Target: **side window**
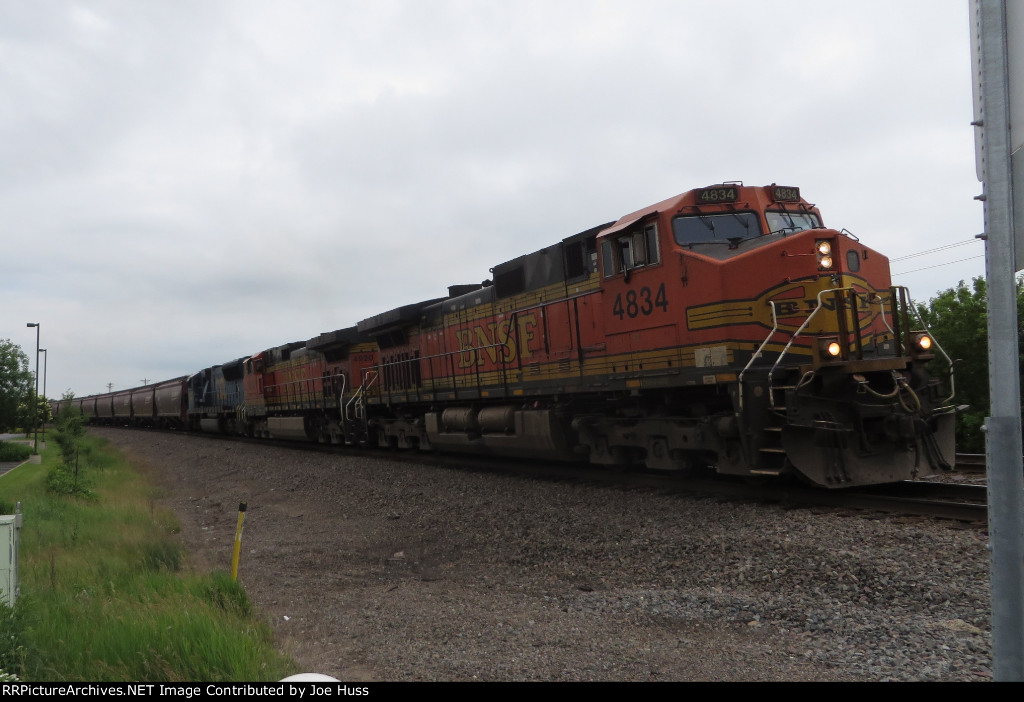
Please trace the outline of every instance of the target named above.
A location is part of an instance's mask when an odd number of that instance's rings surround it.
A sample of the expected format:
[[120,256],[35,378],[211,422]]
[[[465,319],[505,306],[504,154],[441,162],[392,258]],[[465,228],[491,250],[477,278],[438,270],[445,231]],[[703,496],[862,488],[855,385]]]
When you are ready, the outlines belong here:
[[636,267],[647,265],[646,244],[643,231],[638,231],[632,234],[630,244],[630,248],[633,254],[633,265]]
[[654,264],[660,261],[657,232],[657,223],[651,223],[644,227],[643,233],[646,250],[648,264]]
[[605,277],[610,277],[615,275],[619,272],[616,264],[611,241],[606,240],[602,242],[602,263],[603,273]]
[[657,235],[657,224],[653,222],[641,228],[633,230],[616,237],[613,241],[606,240],[602,242],[602,259],[603,273],[605,277],[610,277],[621,272],[658,263],[660,259]]
[[622,269],[629,270],[635,266],[635,259],[633,255],[633,245],[632,236],[626,236],[616,238],[616,242],[619,253],[618,259],[621,263]]

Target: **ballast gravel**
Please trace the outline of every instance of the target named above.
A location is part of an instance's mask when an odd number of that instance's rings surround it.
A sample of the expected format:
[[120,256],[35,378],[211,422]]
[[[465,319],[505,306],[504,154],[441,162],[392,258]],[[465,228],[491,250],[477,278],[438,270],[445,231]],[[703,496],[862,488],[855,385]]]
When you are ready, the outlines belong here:
[[95,427],[90,432],[107,438],[165,487],[161,502],[176,512],[195,568],[229,570],[240,502],[247,502],[239,578],[274,631],[279,647],[305,670],[352,681],[972,681],[991,679],[991,651],[987,535],[981,527],[948,521],[711,499],[577,482],[548,481],[403,462],[388,458],[316,453],[172,434]]

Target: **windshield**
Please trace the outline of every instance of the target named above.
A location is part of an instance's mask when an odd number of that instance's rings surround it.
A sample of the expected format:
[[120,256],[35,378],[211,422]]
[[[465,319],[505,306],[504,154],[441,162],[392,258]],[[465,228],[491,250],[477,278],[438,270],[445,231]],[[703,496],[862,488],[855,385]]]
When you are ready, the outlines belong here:
[[758,236],[762,233],[757,215],[751,212],[703,215],[691,215],[675,217],[672,222],[675,241],[680,245],[687,245],[703,243],[729,243],[730,238],[742,240]]
[[778,211],[767,211],[766,216],[770,233],[774,233],[784,231],[792,233],[815,228],[820,228],[821,224],[817,215],[811,213]]

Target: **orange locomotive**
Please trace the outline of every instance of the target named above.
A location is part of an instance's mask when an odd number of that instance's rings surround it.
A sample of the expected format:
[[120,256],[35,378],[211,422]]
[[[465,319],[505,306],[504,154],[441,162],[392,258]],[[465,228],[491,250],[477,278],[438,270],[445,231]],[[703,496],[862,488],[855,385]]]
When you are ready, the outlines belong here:
[[849,234],[822,228],[821,214],[792,187],[721,184],[685,193],[494,268],[494,283],[405,314],[362,322],[357,329],[378,339],[381,361],[363,373],[371,440],[383,445],[428,446],[443,450],[579,458],[598,464],[673,469],[705,464],[730,475],[797,475],[826,488],[893,481],[948,469],[954,457],[951,389],[925,373],[924,363],[932,358],[931,337],[912,328],[905,289],[891,289],[888,260]]
[[201,402],[189,401],[191,425],[283,438],[588,461],[595,464],[670,469],[708,466],[728,475],[793,475],[827,488],[906,480],[950,468],[954,456],[952,378],[931,378],[924,367],[937,347],[916,317],[905,289],[891,287],[888,259],[847,233],[824,228],[819,210],[801,198],[798,188],[725,183],[684,193],[493,268],[493,282],[451,288],[447,297],[405,306],[310,340],[267,350],[244,361],[244,396],[212,418]]

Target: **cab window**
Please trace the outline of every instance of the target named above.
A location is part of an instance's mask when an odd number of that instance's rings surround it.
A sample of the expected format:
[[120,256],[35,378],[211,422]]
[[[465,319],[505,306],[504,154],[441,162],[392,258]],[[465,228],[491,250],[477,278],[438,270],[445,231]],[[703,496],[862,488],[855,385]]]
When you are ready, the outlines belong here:
[[784,232],[792,233],[822,227],[820,220],[816,214],[807,212],[767,211],[766,216],[769,228],[769,233]]
[[762,235],[759,219],[754,212],[730,212],[717,214],[700,214],[675,217],[672,222],[675,242],[682,246],[709,243],[729,244],[731,240],[743,240]]

